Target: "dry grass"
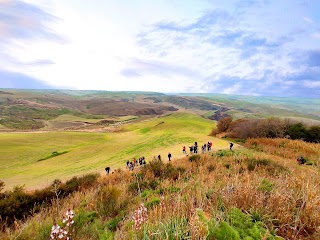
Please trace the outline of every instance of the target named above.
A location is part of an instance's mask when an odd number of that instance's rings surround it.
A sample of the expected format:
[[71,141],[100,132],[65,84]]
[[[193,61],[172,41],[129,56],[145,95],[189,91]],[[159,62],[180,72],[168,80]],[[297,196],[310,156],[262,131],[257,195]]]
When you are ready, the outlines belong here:
[[[119,170],[109,176],[101,177],[97,186],[86,192],[77,192],[65,200],[61,201],[61,211],[57,215],[55,204],[52,208],[44,210],[24,223],[17,223],[15,229],[9,229],[0,238],[7,239],[13,239],[18,235],[18,239],[29,239],[35,237],[39,239],[45,239],[45,226],[50,226],[55,218],[71,207],[77,215],[87,212],[97,212],[96,218],[90,222],[86,222],[82,227],[75,232],[74,239],[100,239],[113,239],[180,239],[184,236],[189,236],[189,239],[210,239],[210,223],[216,225],[226,219],[226,213],[236,207],[254,219],[262,222],[264,227],[267,231],[265,236],[261,235],[261,239],[266,239],[267,233],[273,233],[285,239],[320,239],[320,179],[319,168],[315,165],[305,166],[297,165],[295,160],[296,156],[302,155],[314,161],[320,158],[319,145],[281,139],[252,139],[247,141],[247,146],[255,146],[259,151],[245,149],[234,152],[225,151],[224,154],[203,154],[199,160],[190,163],[188,157],[174,161],[171,168],[164,164],[161,176],[156,178],[154,172],[149,168],[133,173]],[[148,206],[148,219],[141,229],[135,229],[133,224],[132,215],[141,202]],[[136,192],[132,192],[128,186],[138,181],[142,192],[141,196]],[[107,207],[113,206],[109,213],[101,213],[101,202]],[[113,230],[108,227],[111,220],[120,218]],[[157,180],[158,184],[152,190],[148,185],[152,180]],[[103,199],[102,191],[105,191],[109,197]],[[167,171],[177,168],[181,169],[174,173]],[[120,205],[122,210],[116,211]],[[110,205],[115,198],[114,205]]]

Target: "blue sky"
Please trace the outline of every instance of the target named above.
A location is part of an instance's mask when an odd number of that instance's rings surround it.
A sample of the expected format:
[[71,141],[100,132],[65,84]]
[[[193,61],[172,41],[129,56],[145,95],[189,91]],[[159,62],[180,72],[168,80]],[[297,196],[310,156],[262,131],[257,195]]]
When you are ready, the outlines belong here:
[[196,0],[96,0],[92,1],[76,0],[27,0],[0,0],[0,88],[55,88],[107,90],[111,91],[126,90],[169,92],[219,93],[249,95],[320,97],[320,0]]

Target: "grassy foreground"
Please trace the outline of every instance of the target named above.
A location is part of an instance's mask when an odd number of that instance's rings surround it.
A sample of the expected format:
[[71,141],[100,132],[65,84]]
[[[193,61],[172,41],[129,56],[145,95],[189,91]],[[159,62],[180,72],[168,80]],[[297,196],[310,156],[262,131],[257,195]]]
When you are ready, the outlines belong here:
[[[197,141],[201,144],[212,140],[214,149],[226,148],[229,144],[225,141],[208,136],[208,134],[214,126],[214,122],[196,115],[181,113],[176,113],[171,115],[133,124],[122,125],[114,132],[103,133],[73,132],[44,132],[22,133],[0,133],[0,161],[1,167],[0,176],[0,180],[4,181],[6,188],[9,189],[17,185],[24,185],[29,189],[43,187],[48,185],[55,179],[65,180],[74,176],[93,172],[102,173],[107,165],[114,169],[125,166],[126,161],[143,156],[146,157],[147,162],[160,153],[164,160],[170,150],[174,158],[178,158],[182,156],[182,145],[188,146]],[[53,152],[64,153],[60,155],[51,156]]]
[[[246,148],[239,148],[235,151],[223,150],[183,158],[168,164],[155,160],[133,172],[119,170],[110,175],[101,177],[90,189],[78,191],[67,198],[53,203],[53,207],[44,209],[25,222],[16,222],[14,228],[6,229],[0,236],[4,239],[48,239],[52,225],[55,221],[61,226],[65,225],[61,220],[65,212],[71,208],[75,213],[74,222],[71,227],[67,227],[69,236],[73,239],[199,239],[233,240],[248,239],[320,239],[320,181],[319,162],[320,152],[319,145],[284,139],[255,139],[247,141]],[[298,165],[293,156],[304,155],[312,165]]]

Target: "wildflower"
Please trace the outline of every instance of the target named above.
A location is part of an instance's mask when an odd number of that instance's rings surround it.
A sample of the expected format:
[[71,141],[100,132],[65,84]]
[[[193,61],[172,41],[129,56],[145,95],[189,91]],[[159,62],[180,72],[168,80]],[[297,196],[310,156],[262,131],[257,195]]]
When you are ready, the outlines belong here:
[[135,210],[133,215],[134,225],[135,229],[141,229],[142,225],[146,222],[148,217],[147,214],[147,209],[144,205],[143,203],[142,203],[139,208]]
[[[50,239],[54,240],[59,239],[65,239],[69,240],[71,239],[69,235],[68,237],[69,232],[64,228],[59,226],[55,221],[54,223],[51,230]],[[71,226],[74,222],[73,217],[74,219],[74,212],[71,210],[69,208],[65,215],[65,217],[63,220],[63,222],[67,228],[69,231]]]

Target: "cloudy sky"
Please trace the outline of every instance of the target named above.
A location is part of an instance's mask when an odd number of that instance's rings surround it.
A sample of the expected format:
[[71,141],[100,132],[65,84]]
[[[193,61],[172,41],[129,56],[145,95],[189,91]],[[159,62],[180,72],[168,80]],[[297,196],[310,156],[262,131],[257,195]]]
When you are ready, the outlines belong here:
[[249,95],[320,97],[320,0],[90,0],[0,0],[0,88],[54,88],[108,90],[140,90],[138,91],[218,93]]

